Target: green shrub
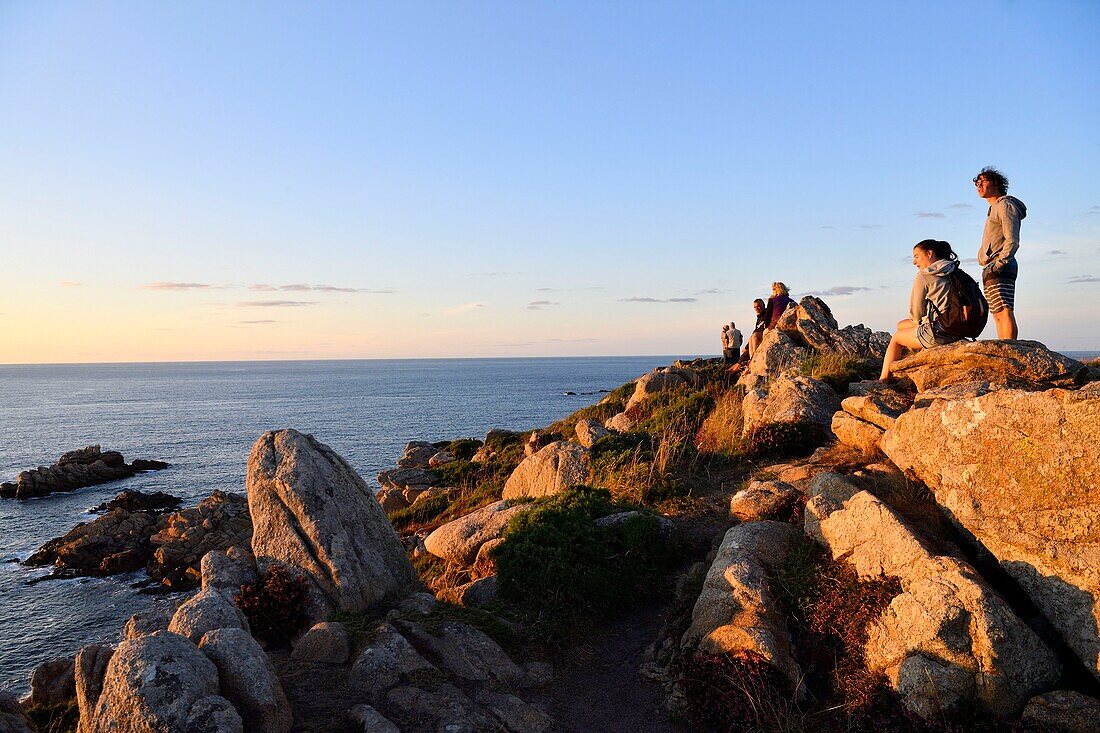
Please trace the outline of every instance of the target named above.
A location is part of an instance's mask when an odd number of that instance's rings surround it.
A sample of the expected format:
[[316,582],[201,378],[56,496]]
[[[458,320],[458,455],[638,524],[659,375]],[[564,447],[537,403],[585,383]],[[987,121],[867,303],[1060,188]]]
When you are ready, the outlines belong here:
[[464,438],[451,441],[443,446],[443,450],[447,451],[460,460],[468,460],[474,456],[483,443],[479,440],[470,438]]
[[746,457],[756,460],[767,458],[780,458],[807,455],[826,441],[826,433],[820,425],[807,421],[768,423],[759,426],[749,433],[746,444]]
[[881,361],[876,364],[873,360],[844,357],[840,355],[815,351],[801,363],[800,368],[801,375],[815,378],[827,383],[840,395],[846,394],[850,383],[876,377],[880,371]]
[[451,507],[451,500],[447,493],[443,492],[415,502],[409,506],[391,513],[388,517],[394,529],[399,531],[414,525],[419,525],[431,521],[446,512]]
[[39,733],[74,733],[77,729],[79,718],[79,712],[75,698],[52,706],[38,706],[29,708],[25,711],[28,717],[37,727]]
[[272,565],[256,582],[244,585],[235,597],[236,605],[246,614],[253,635],[277,645],[289,644],[292,639],[306,624],[307,583],[304,578],[293,573],[282,565]]
[[714,398],[707,390],[691,391],[685,388],[663,391],[649,398],[645,404],[650,416],[635,426],[634,430],[659,436],[672,431],[693,437],[699,429],[707,416],[714,407]]
[[579,486],[533,503],[532,508],[513,518],[504,536],[506,541],[494,551],[500,597],[526,608],[554,613],[583,612],[613,613],[623,610],[644,595],[672,558],[672,551],[660,533],[656,516],[644,512],[616,526],[598,527],[593,520],[631,508],[612,504],[608,490]]

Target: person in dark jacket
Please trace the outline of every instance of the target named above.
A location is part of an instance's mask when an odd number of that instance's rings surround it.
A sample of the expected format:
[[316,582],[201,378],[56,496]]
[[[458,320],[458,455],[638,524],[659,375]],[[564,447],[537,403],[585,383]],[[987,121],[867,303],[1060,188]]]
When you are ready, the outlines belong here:
[[768,301],[765,312],[765,317],[767,324],[767,331],[775,328],[780,318],[788,307],[794,304],[794,300],[789,297],[789,289],[783,282],[774,282],[772,285],[772,296]]

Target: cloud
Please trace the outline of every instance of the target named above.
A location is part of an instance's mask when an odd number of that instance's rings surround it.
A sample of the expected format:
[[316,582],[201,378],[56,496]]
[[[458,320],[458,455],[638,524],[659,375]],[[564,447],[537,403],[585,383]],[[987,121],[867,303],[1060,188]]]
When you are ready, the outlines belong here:
[[697,299],[693,297],[681,297],[662,299],[647,297],[636,297],[621,298],[620,302],[653,303],[690,303],[697,302]]
[[1100,277],[1087,275],[1086,275],[1072,277],[1066,282],[1072,284],[1091,283],[1100,283]]
[[863,224],[858,228],[867,230],[880,229],[884,228],[884,225],[878,224]]
[[823,291],[811,291],[804,294],[820,297],[839,296],[845,296],[850,295],[856,292],[872,290],[868,287],[856,286],[835,286]]
[[548,307],[558,306],[562,303],[546,300],[537,300],[529,303],[526,307],[530,310],[542,310]]
[[238,307],[301,307],[315,305],[315,301],[270,300],[269,300],[265,301],[244,301],[237,304]]
[[723,294],[727,292],[726,290],[715,288],[710,288],[697,291],[693,294],[701,296],[702,295],[714,295]]
[[1061,250],[1054,249],[1048,252],[1048,255],[1053,256],[1065,256],[1069,254],[1068,252]]
[[484,303],[476,302],[462,304],[445,310],[442,312],[447,315],[456,315],[485,307]]
[[947,208],[952,209],[971,209],[975,207],[972,204],[966,203],[956,203],[948,206]]
[[159,281],[140,286],[144,289],[163,291],[181,291],[201,289],[208,289],[212,287],[211,285],[202,283],[172,282],[168,282]]
[[572,339],[554,338],[550,338],[542,341],[542,343],[592,343],[598,340],[594,338],[576,338]]
[[58,286],[69,288],[80,287],[84,284],[81,282],[69,280],[62,280],[58,282]]
[[1100,214],[1100,205],[1094,205],[1087,210],[1086,214],[1093,215]]
[[273,324],[279,321],[268,319],[261,319],[259,320],[245,320],[237,321],[238,324],[252,325],[265,324]]
[[820,224],[819,229],[836,229],[835,225],[821,225]]
[[941,212],[931,211],[919,211],[914,214],[917,218],[934,219],[943,219],[947,217]]
[[392,290],[374,290],[359,288],[342,287],[327,285],[290,284],[278,286],[274,286],[266,284],[255,284],[248,287],[249,290],[261,292],[329,292],[352,293],[360,292],[367,293],[392,293]]

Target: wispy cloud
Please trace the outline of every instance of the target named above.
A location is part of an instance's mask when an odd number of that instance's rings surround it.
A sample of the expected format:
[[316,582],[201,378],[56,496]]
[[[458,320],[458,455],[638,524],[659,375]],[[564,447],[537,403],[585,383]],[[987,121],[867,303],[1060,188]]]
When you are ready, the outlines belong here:
[[1061,250],[1056,249],[1048,252],[1048,255],[1053,256],[1065,256],[1069,254],[1068,252]]
[[475,302],[466,303],[443,310],[443,313],[447,315],[456,315],[468,312],[485,307],[485,303]]
[[244,301],[237,304],[238,307],[301,307],[315,305],[316,301],[271,300],[270,300],[263,301]]
[[724,290],[716,288],[710,288],[697,291],[694,294],[698,296],[707,295],[714,295],[723,294],[729,291]]
[[880,229],[884,228],[884,225],[878,224],[863,224],[858,228],[867,230]]
[[941,212],[933,211],[919,211],[914,214],[917,218],[934,219],[943,219],[947,217]]
[[594,338],[576,338],[572,339],[554,338],[550,338],[542,341],[542,343],[590,343],[598,341]]
[[948,206],[947,208],[952,209],[971,209],[975,207],[972,204],[966,203],[956,203]]
[[1072,277],[1066,282],[1072,284],[1091,283],[1100,283],[1100,277],[1087,275],[1086,275]]
[[376,290],[361,288],[341,287],[322,284],[318,285],[300,284],[301,283],[275,286],[267,284],[255,284],[248,286],[249,290],[260,292],[327,292],[350,293],[392,293],[392,290]]
[[822,291],[810,291],[804,294],[819,297],[846,296],[859,292],[872,290],[868,287],[856,286],[836,286]]
[[820,224],[819,229],[825,229],[827,230],[836,228],[835,225],[821,225]]
[[163,291],[181,291],[205,289],[209,289],[213,287],[209,284],[201,283],[179,282],[172,282],[159,281],[140,286],[144,289]]
[[1087,210],[1086,214],[1093,215],[1100,214],[1100,205],[1094,205]]
[[543,310],[549,307],[557,306],[561,305],[560,302],[545,300],[537,300],[531,302],[526,306],[528,310]]
[[622,302],[647,303],[692,303],[697,302],[697,298],[691,297],[678,297],[665,299],[661,299],[650,297],[641,297],[638,296],[619,299]]
[[241,320],[236,322],[239,324],[249,325],[272,324],[277,323],[277,320],[265,319],[260,319],[258,320]]
[[58,286],[69,288],[81,287],[83,284],[82,282],[69,280],[62,280],[58,282]]

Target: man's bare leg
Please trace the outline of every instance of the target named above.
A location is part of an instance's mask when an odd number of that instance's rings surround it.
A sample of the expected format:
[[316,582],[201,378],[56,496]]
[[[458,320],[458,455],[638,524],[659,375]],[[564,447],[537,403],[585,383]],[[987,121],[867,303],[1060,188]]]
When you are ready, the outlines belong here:
[[996,325],[998,338],[1002,340],[1009,339],[1017,339],[1018,335],[1018,327],[1014,315],[1013,309],[1006,307],[992,314]]

